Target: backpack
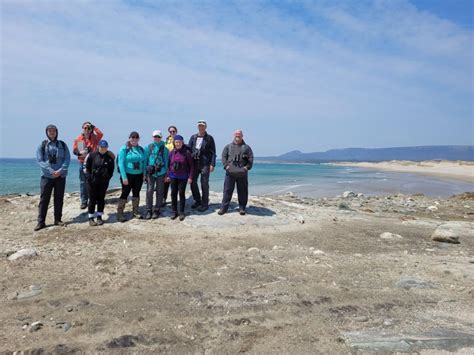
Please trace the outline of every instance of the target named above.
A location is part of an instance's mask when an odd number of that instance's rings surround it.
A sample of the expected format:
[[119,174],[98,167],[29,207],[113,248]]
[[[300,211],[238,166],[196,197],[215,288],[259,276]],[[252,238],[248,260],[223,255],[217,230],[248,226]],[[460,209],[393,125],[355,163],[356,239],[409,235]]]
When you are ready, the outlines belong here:
[[[164,148],[165,146],[166,145],[162,144],[159,149],[158,154],[156,154],[156,156],[160,155],[161,157],[161,159],[164,163]],[[154,145],[153,143],[149,145],[149,149],[150,157],[153,153]],[[155,161],[156,163],[156,160]]]
[[[43,141],[41,147],[42,155],[43,159],[46,152],[46,147],[49,141],[47,139]],[[55,142],[58,149],[62,149],[65,150],[65,146],[66,146],[64,142],[60,140],[56,140]],[[61,146],[61,147],[58,146],[62,145]]]
[[[120,151],[118,155],[117,153],[116,161],[117,171],[120,175],[119,159]],[[127,147],[125,151],[125,155],[127,155],[131,150],[131,149],[127,144]],[[144,149],[140,146],[137,146],[139,150],[142,154],[144,153]]]

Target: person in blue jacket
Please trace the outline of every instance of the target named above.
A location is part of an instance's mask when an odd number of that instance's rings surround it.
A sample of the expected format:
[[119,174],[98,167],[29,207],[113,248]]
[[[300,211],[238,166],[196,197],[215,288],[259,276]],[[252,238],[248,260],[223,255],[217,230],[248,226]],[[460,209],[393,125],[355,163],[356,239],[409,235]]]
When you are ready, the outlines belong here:
[[[146,169],[146,181],[147,185],[146,204],[147,211],[144,219],[155,219],[159,217],[161,207],[163,203],[165,178],[168,168],[169,152],[162,139],[162,132],[159,130],[155,130],[152,135],[153,137],[153,142],[149,144],[146,150],[146,160],[147,164]],[[155,207],[153,211],[153,196],[156,193]]]
[[121,147],[118,154],[117,161],[118,168],[120,175],[120,179],[122,186],[122,192],[118,202],[117,215],[118,221],[125,222],[124,209],[129,195],[132,190],[132,210],[134,218],[141,218],[139,213],[140,191],[143,185],[146,162],[146,154],[144,149],[139,144],[139,133],[134,131],[129,134],[129,139],[126,144]]
[[62,141],[58,139],[58,128],[54,125],[47,125],[46,132],[47,139],[42,142],[37,149],[36,154],[36,159],[41,171],[40,187],[41,191],[38,218],[38,223],[34,230],[37,231],[46,227],[46,219],[48,207],[53,190],[54,190],[54,225],[62,226],[66,225],[62,221],[63,202],[65,189],[66,179],[70,162],[70,153],[67,145]]

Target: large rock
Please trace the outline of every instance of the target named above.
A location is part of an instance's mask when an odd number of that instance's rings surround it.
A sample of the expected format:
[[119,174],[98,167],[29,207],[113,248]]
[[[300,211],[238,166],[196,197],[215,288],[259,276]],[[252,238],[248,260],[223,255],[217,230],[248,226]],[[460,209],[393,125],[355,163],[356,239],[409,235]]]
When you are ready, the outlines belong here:
[[375,330],[363,331],[352,331],[343,333],[344,336],[353,353],[396,353],[400,352],[407,353],[417,353],[421,351],[430,349],[438,351],[441,350],[455,352],[461,349],[473,349],[474,345],[474,333],[470,332],[464,332],[448,329],[435,329],[428,332],[415,334],[403,334],[379,332]]
[[474,238],[474,227],[472,223],[458,222],[449,222],[440,226],[435,230],[431,236],[431,239],[434,241],[450,243],[459,244],[460,242],[460,238]]
[[11,255],[8,258],[9,261],[14,261],[18,259],[26,257],[30,257],[38,255],[36,250],[32,248],[25,248],[27,249],[22,249]]

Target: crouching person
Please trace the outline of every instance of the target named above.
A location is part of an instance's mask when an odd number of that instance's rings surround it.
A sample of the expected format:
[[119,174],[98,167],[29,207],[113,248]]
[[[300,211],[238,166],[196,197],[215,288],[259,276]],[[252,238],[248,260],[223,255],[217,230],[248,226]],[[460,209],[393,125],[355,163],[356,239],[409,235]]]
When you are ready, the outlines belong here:
[[[113,153],[108,150],[108,142],[104,140],[101,140],[98,145],[98,151],[93,152],[88,154],[85,160],[85,165],[84,172],[86,177],[88,197],[89,195],[88,207],[89,225],[92,226],[102,225],[103,223],[102,217],[105,205],[105,197],[109,184],[109,182],[113,175],[114,169],[114,161],[115,157]],[[97,206],[97,212],[95,212],[96,204]],[[97,217],[97,222],[95,221],[95,217]]]
[[237,190],[240,215],[245,215],[248,198],[248,171],[253,167],[253,153],[251,147],[244,142],[243,138],[243,134],[241,130],[236,130],[234,133],[234,138],[233,142],[225,146],[222,155],[222,163],[226,171],[222,204],[218,214],[222,215],[226,213],[230,204],[235,185],[237,185]]

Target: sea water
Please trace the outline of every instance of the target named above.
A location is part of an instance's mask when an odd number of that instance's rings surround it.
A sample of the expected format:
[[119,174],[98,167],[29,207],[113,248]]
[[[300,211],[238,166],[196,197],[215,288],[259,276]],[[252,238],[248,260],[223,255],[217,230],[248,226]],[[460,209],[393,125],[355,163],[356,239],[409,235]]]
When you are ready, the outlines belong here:
[[[332,197],[339,195],[348,190],[369,195],[386,195],[400,192],[405,194],[420,193],[435,197],[444,197],[468,191],[474,191],[474,184],[458,181],[405,173],[386,172],[382,171],[325,164],[293,164],[256,162],[253,168],[249,173],[249,194],[254,195],[277,195],[291,192],[296,195],[310,197]],[[34,159],[8,159],[2,158],[0,162],[0,195],[13,194],[39,194],[40,169]],[[79,163],[75,160],[71,160],[66,185],[66,192],[79,191]],[[211,176],[210,181],[210,191],[222,192],[225,171],[219,162]],[[111,188],[120,187],[119,174],[115,172],[110,184]]]

